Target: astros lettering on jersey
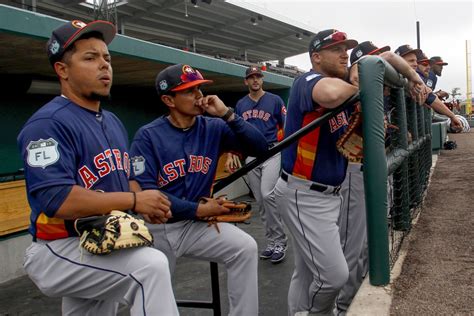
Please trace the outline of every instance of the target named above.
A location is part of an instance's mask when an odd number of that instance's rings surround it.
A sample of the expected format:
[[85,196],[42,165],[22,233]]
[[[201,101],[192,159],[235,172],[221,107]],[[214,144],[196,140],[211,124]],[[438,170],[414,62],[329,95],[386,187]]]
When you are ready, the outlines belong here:
[[115,115],[110,112],[103,110],[97,113],[76,105],[63,96],[55,98],[44,106],[29,119],[18,136],[18,143],[25,162],[25,173],[28,199],[32,208],[31,223],[29,230],[33,237],[47,240],[77,236],[72,221],[55,218],[53,213],[43,209],[42,205],[47,205],[49,201],[42,200],[35,192],[45,187],[67,185],[78,185],[90,190],[101,190],[107,192],[120,192],[129,191],[130,161],[127,147],[128,139],[125,128]]

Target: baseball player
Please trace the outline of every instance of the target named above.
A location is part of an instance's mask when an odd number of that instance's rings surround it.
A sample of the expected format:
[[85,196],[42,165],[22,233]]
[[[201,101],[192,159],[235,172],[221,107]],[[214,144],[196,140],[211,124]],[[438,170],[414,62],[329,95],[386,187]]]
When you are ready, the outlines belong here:
[[[428,79],[432,84],[432,90],[434,91],[436,87],[438,76],[439,78],[442,74],[443,66],[445,66],[449,64],[443,61],[443,60],[440,56],[434,56],[429,59],[430,67],[431,68],[429,72]],[[442,90],[437,90],[439,91],[434,92],[438,97],[439,98],[443,100],[449,97],[448,93]]]
[[[367,234],[364,185],[363,180],[363,166],[362,161],[358,162],[349,162],[345,179],[341,186],[341,194],[343,198],[343,202],[338,223],[341,241],[341,245],[348,265],[349,273],[349,279],[340,291],[336,301],[337,315],[344,315],[346,312],[359,288],[368,269],[367,262]],[[424,84],[416,72],[406,63],[404,59],[390,51],[390,47],[386,46],[379,48],[369,41],[365,41],[360,43],[352,50],[350,58],[351,65],[350,72],[350,82],[357,87],[359,86],[358,73],[358,62],[367,55],[378,55],[383,58],[410,81],[410,91],[416,98],[422,89]],[[385,109],[389,112],[388,105],[386,105]]]
[[[257,258],[257,246],[254,239],[234,225],[227,223],[218,223],[219,231],[205,222],[196,220],[202,217],[224,214],[230,210],[221,205],[222,201],[213,200],[206,203],[199,203],[200,198],[210,196],[220,153],[233,151],[257,157],[268,149],[268,145],[263,135],[254,127],[235,114],[215,95],[203,96],[199,86],[212,82],[203,78],[200,72],[188,65],[178,64],[166,68],[157,75],[156,87],[160,100],[169,110],[169,115],[160,117],[139,129],[131,146],[132,160],[137,180],[144,189],[159,189],[168,195],[172,203],[173,217],[164,225],[148,225],[155,238],[155,246],[168,256],[171,271],[174,270],[176,258],[183,256],[208,261],[214,261],[225,265],[227,272],[230,315],[258,315]],[[204,112],[215,117],[203,116]]]
[[135,193],[130,192],[131,186],[138,190],[138,184],[129,184],[132,176],[128,148],[128,137],[123,125],[115,115],[101,108],[100,100],[108,96],[112,83],[111,57],[107,47],[116,34],[115,25],[104,21],[94,21],[88,24],[75,20],[66,23],[54,30],[47,44],[48,57],[61,83],[61,96],[56,97],[41,108],[26,122],[18,137],[18,145],[24,161],[27,194],[31,209],[31,224],[29,228],[33,241],[26,251],[24,266],[26,272],[43,293],[49,296],[62,297],[62,314],[67,315],[115,315],[119,303],[131,305],[131,315],[177,315],[178,311],[173,294],[167,258],[164,254],[153,248],[136,248],[112,252],[106,256],[99,256],[80,251],[79,238],[74,228],[74,220],[81,217],[106,214],[113,210],[129,210],[133,208],[136,212],[149,215],[159,222],[166,222],[170,215],[170,201],[156,189]]
[[[280,216],[277,212],[273,190],[280,173],[281,155],[282,154],[278,153],[248,173],[249,185],[251,189],[259,207],[260,216],[265,228],[265,235],[268,243],[265,250],[260,253],[260,259],[269,259],[273,263],[279,263],[284,259],[287,247],[287,239]],[[266,138],[269,143],[273,145],[280,141],[283,135],[283,127],[286,114],[286,109],[283,101],[279,96],[263,90],[263,74],[260,68],[255,66],[251,66],[246,71],[244,82],[250,92],[236,103],[235,112],[245,120],[259,129]],[[233,154],[229,153],[226,163],[226,168],[231,172],[236,169],[235,163],[237,160]],[[252,161],[255,157],[247,157],[246,163]]]
[[[289,315],[304,311],[320,314],[331,314],[339,291],[348,279],[348,269],[340,243],[339,230],[337,225],[342,199],[339,191],[346,174],[347,160],[336,150],[336,142],[344,132],[348,123],[347,114],[343,111],[295,143],[282,151],[282,174],[275,187],[276,202],[284,222],[292,236],[295,260],[295,269],[291,280],[288,297]],[[348,57],[347,50],[354,48],[358,42],[347,38],[345,33],[332,29],[318,32],[310,43],[309,50],[312,69],[295,80],[292,86],[284,130],[285,138],[323,114],[326,110],[337,107],[358,91],[357,87],[346,82]]]
[[[454,130],[458,130],[462,129],[462,124],[452,111],[450,111],[447,107],[430,89],[425,104],[430,107],[435,111],[440,114],[445,115],[451,119],[451,128]],[[411,67],[415,70],[417,70],[418,64],[418,60],[417,56],[422,52],[418,49],[414,49],[409,45],[402,45],[395,50],[395,53],[399,55],[404,58]],[[419,72],[421,78],[427,85],[427,77]]]

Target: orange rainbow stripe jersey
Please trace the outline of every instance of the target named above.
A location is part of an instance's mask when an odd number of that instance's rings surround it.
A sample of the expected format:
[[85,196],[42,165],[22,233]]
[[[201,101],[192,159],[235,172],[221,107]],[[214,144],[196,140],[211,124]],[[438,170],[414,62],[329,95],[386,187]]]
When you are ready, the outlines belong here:
[[[340,136],[343,134],[348,124],[348,114],[344,111],[331,119],[283,150],[282,155],[282,167],[285,172],[299,178],[328,185],[337,186],[341,184],[344,180],[347,166],[347,161],[337,150],[335,145]],[[316,119],[320,117],[325,113],[325,109],[312,100],[312,89],[324,76],[311,70],[296,79],[292,87],[288,107],[287,119],[284,131],[285,138]]]

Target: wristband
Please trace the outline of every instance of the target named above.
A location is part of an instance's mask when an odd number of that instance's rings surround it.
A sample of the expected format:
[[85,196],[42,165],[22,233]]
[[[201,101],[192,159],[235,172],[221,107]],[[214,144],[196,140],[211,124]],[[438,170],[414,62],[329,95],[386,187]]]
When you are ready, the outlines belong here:
[[220,118],[227,122],[230,117],[231,117],[234,112],[234,110],[230,107],[229,106],[228,111]]

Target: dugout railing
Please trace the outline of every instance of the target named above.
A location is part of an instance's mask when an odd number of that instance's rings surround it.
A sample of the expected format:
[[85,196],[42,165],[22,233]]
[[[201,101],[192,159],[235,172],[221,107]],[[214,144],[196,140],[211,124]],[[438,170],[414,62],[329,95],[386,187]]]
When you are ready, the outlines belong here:
[[[374,56],[368,56],[359,62],[360,101],[362,105],[364,160],[364,183],[366,202],[368,242],[369,252],[369,276],[371,285],[387,285],[390,280],[390,268],[398,256],[402,240],[410,230],[412,218],[421,205],[427,186],[432,162],[431,155],[431,114],[430,110],[417,104],[405,94],[407,82],[394,68],[381,58]],[[386,114],[396,128],[386,131],[383,122]],[[390,93],[384,103],[384,86],[390,87]]]

